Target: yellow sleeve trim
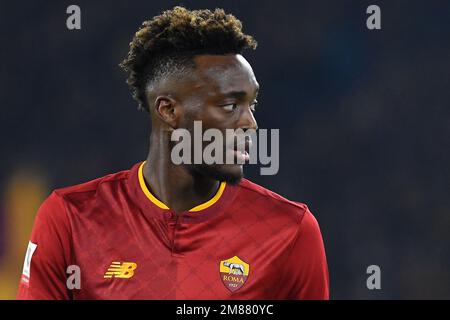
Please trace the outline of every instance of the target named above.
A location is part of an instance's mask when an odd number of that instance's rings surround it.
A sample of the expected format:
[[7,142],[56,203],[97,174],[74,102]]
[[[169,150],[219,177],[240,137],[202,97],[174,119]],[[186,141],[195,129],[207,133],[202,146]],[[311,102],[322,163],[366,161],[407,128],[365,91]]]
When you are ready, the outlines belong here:
[[[162,209],[170,209],[170,208],[154,196],[147,187],[144,179],[143,172],[143,168],[146,161],[144,161],[140,166],[138,172],[139,183],[142,190],[149,200],[157,206]],[[225,182],[221,182],[218,190],[214,197],[206,202],[195,207],[189,210],[189,212],[197,212],[205,209],[211,206],[219,200],[223,193],[225,189],[226,184]]]

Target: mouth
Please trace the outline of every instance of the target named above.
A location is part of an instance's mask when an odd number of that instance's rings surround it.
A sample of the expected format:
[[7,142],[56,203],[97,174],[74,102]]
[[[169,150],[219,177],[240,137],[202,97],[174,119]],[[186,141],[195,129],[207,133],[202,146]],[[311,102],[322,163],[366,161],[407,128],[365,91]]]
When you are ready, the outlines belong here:
[[246,163],[247,162],[249,161],[249,153],[246,151],[233,150],[235,159],[238,164],[242,162]]
[[249,154],[249,150],[252,145],[252,141],[248,138],[249,139],[245,139],[245,141],[238,141],[236,145],[232,148],[228,148],[227,152],[232,152],[233,154],[233,159],[235,164],[239,164],[241,165],[248,162],[250,159]]

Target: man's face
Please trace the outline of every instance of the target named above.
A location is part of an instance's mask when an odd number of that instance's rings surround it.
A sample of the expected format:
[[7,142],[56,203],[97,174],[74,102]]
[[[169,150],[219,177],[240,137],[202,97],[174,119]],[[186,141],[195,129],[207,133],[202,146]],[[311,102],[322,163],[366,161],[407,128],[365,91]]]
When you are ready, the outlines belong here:
[[[250,64],[240,55],[231,54],[229,55],[200,55],[195,57],[196,68],[192,76],[193,81],[185,82],[182,89],[177,97],[182,109],[179,126],[193,132],[194,121],[202,121],[202,127],[203,131],[213,127],[225,133],[225,129],[253,129],[257,130],[257,124],[253,114],[256,103],[256,99],[259,87]],[[243,176],[243,164],[194,164],[188,166],[191,170],[214,179],[225,181],[233,184],[238,183]],[[224,136],[224,155],[232,151],[235,162],[237,157],[245,158],[245,154],[235,150],[236,144],[227,145]]]

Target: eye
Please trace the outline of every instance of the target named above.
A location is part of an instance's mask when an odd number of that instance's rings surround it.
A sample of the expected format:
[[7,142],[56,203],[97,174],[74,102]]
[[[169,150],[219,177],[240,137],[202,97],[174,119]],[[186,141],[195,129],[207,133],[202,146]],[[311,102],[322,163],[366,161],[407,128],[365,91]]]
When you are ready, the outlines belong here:
[[220,106],[226,111],[230,111],[229,112],[233,111],[237,108],[237,104],[235,103],[231,104],[224,105]]

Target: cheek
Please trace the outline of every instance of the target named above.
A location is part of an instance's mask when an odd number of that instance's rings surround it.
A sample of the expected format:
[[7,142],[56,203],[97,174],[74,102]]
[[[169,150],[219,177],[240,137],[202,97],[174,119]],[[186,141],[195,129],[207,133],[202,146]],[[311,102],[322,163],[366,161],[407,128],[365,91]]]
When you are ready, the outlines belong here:
[[220,107],[203,102],[204,103],[192,104],[185,104],[185,107],[183,109],[183,115],[180,119],[179,124],[179,128],[193,129],[194,125],[194,121],[202,121],[202,129],[205,130],[211,128],[215,128],[221,130],[228,128],[235,128],[235,124],[239,121],[239,116],[237,112],[230,113],[226,112],[222,109]]
[[224,130],[229,128],[231,129],[235,128],[235,124],[237,123],[238,117],[237,113],[230,112],[226,112],[219,107],[215,106],[214,107],[210,107],[202,114],[203,127],[207,129],[210,128],[215,128],[220,130]]
[[193,129],[194,125],[194,121],[199,120],[198,111],[195,109],[191,107],[187,106],[188,107],[183,107],[183,111],[180,115],[179,122],[179,128],[189,129]]

